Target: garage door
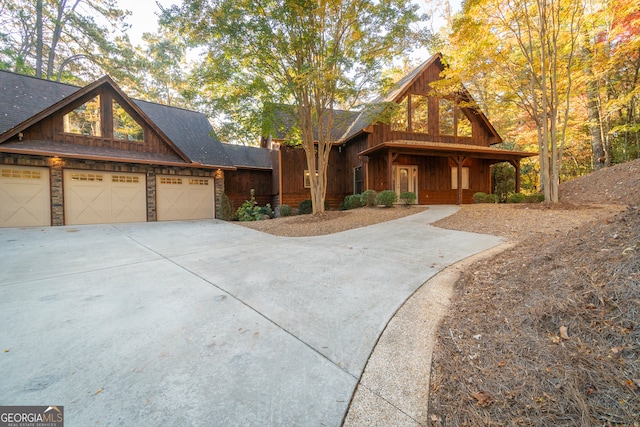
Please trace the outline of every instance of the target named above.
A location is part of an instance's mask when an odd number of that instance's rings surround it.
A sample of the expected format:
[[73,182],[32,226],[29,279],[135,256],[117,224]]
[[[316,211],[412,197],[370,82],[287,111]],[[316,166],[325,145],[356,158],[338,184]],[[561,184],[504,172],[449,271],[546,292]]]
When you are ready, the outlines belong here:
[[65,224],[89,224],[135,222],[146,222],[146,182],[144,174],[138,174],[107,172],[75,170],[64,170],[64,190]]
[[47,226],[51,224],[50,203],[50,189],[49,170],[45,168],[40,168],[0,165],[0,227],[43,226]]
[[214,218],[214,178],[179,176],[157,176],[157,198],[158,220],[181,220]]

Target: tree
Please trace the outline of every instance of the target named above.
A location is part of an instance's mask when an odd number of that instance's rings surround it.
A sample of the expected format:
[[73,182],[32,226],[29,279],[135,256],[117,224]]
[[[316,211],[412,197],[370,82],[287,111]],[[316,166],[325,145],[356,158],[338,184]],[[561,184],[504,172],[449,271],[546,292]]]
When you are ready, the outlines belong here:
[[49,79],[62,79],[67,68],[73,69],[76,75],[84,75],[82,81],[94,78],[106,71],[113,75],[128,76],[123,70],[127,70],[133,63],[129,61],[133,50],[126,36],[120,35],[128,28],[124,21],[127,13],[117,8],[114,0],[6,0],[0,8],[0,38],[3,47],[0,51],[0,66],[17,72],[31,74]]
[[[458,64],[455,68],[461,71],[463,81],[475,80],[477,85],[483,84],[495,88],[494,98],[513,103],[521,108],[535,124],[537,142],[540,155],[540,181],[547,202],[557,202],[563,151],[566,142],[567,128],[572,110],[571,100],[575,89],[573,81],[576,70],[576,54],[582,20],[583,8],[582,1],[574,0],[478,0],[465,3],[462,16],[455,22],[454,37],[456,46],[468,45],[464,48],[464,59],[460,60],[458,50],[451,58],[474,66],[470,69]],[[483,80],[477,80],[480,74]],[[485,100],[489,97],[479,97]]]
[[417,7],[406,0],[279,0],[265,1],[243,0],[213,0],[194,2],[185,1],[183,5],[166,11],[163,21],[179,28],[192,44],[206,48],[207,55],[198,74],[216,100],[215,105],[223,108],[229,118],[247,128],[257,129],[265,106],[273,101],[293,104],[310,175],[311,195],[314,214],[323,212],[327,181],[327,167],[333,141],[331,134],[336,106],[356,97],[362,88],[372,83],[380,68],[394,57],[407,51],[415,35],[410,26],[418,21]]

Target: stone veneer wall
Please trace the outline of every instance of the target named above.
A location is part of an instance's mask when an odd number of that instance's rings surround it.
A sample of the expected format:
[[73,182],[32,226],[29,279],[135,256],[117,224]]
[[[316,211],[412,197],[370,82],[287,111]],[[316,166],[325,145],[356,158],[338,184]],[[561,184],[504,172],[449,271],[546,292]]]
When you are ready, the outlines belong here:
[[218,170],[189,168],[109,162],[29,155],[24,155],[5,153],[0,153],[0,164],[20,166],[45,167],[50,168],[51,190],[51,224],[55,226],[64,225],[64,202],[63,169],[73,169],[112,172],[146,173],[147,207],[147,221],[157,221],[156,190],[156,175],[176,175],[202,177],[214,177],[215,214],[217,218],[220,208],[220,196],[224,190],[224,171]]

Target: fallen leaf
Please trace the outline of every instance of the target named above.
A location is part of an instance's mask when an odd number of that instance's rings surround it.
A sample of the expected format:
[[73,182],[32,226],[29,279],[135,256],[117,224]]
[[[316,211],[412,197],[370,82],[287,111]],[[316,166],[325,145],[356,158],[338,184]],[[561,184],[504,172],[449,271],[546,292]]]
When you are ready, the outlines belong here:
[[506,365],[506,362],[503,361],[499,361],[498,364],[499,367],[502,367]]
[[569,340],[568,332],[568,328],[565,326],[561,326],[559,330],[560,336],[563,340]]
[[4,352],[7,353],[11,350],[8,349],[4,349]]
[[100,394],[103,390],[103,388],[101,388],[97,390],[94,394],[95,395]]
[[621,347],[617,347],[611,348],[611,350],[610,351],[615,354],[616,354],[624,350],[625,347],[619,346]]
[[477,392],[472,394],[473,398],[475,398],[476,399],[478,404],[482,406],[487,406],[491,404],[493,400],[492,396],[487,392],[481,391],[482,392]]

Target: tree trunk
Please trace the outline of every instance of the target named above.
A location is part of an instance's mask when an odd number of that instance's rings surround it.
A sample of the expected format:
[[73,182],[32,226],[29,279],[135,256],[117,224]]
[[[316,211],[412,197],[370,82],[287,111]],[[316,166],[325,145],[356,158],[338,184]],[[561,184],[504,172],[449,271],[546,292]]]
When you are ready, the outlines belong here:
[[36,7],[36,78],[42,78],[42,70],[43,48],[43,0],[37,0]]

